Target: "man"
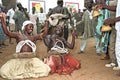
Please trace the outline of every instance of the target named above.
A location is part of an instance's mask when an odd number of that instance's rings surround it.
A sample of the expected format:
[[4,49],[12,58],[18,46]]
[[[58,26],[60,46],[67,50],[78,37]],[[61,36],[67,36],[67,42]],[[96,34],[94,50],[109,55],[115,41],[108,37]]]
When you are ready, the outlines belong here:
[[[8,10],[7,14],[8,24],[9,27],[9,31],[14,32],[15,30],[15,22],[13,18],[13,17],[15,13],[15,5],[12,5],[12,8]],[[9,42],[11,45],[12,43],[12,41],[10,37]]]
[[15,24],[17,29],[15,29],[19,32],[23,31],[21,29],[21,27],[22,25],[25,20],[29,20],[29,16],[25,9],[22,7],[21,3],[17,3],[18,10],[14,12],[16,13],[14,14],[13,19],[15,20]]
[[[5,44],[6,36],[2,28],[2,24],[0,20],[0,47],[3,48],[8,45]],[[2,6],[1,4],[0,9],[0,14],[4,15],[4,18],[6,22],[6,20],[5,7],[6,6]]]
[[[70,43],[64,39],[63,34],[63,29],[64,31],[63,27],[59,26],[56,26],[55,29],[55,34],[51,35],[47,35],[47,36],[44,40],[46,47],[47,45],[48,51],[48,55],[49,53],[48,59],[46,63],[47,64],[51,67],[51,72],[54,73],[62,74],[65,73],[69,74],[72,73],[73,70],[81,68],[80,67],[80,62],[76,59],[72,57],[69,53],[68,49],[66,48],[73,49],[75,45],[75,37],[76,35],[73,31],[72,35],[72,39],[71,43]],[[53,56],[53,63],[52,60],[49,58],[51,57]],[[54,59],[55,57],[55,61]]]
[[[33,35],[32,31],[33,33],[34,24],[30,21],[26,21],[23,23],[22,30],[23,30],[22,33],[14,32],[15,33],[8,31],[7,27],[6,29],[6,24],[2,14],[0,14],[0,19],[2,23],[2,27],[6,35],[7,35],[12,38],[15,38],[17,43],[16,50],[16,52],[14,56],[16,58],[12,59],[11,59],[3,65],[0,69],[0,75],[4,78],[11,79],[15,79],[32,78],[36,78],[45,76],[49,76],[48,75],[50,71],[50,70],[49,66],[43,63],[40,59],[36,57],[36,46],[35,44],[37,40],[39,40],[43,39],[46,35],[48,31],[48,23],[46,20],[44,29],[43,33],[34,35]],[[29,57],[29,55],[30,55],[33,54],[33,56]]]
[[38,16],[37,23],[37,34],[41,33],[41,31],[43,27],[44,23],[46,19],[46,13],[44,13],[44,11],[42,7],[40,9],[40,13],[37,13],[37,18]]
[[[108,67],[113,67],[117,66],[117,63],[115,53],[115,47],[116,37],[116,33],[115,24],[112,24],[110,25],[112,28],[110,36],[110,39],[109,50],[110,62],[104,66]],[[109,7],[112,6],[116,6],[117,4],[117,0],[110,0],[109,3]],[[114,18],[116,13],[117,12],[110,11],[110,18]]]
[[36,25],[37,21],[36,23],[37,19],[37,15],[35,13],[36,10],[35,7],[32,7],[32,13],[29,14],[30,21],[34,24],[34,27],[33,34],[37,34],[37,27]]
[[[64,23],[64,37],[67,41],[68,37],[68,19],[71,19],[71,16],[67,8],[65,7],[63,7],[63,0],[58,0],[57,2],[57,6],[53,8],[49,13],[48,11],[47,17],[49,17],[53,14],[61,14],[66,15],[66,18],[62,19],[62,20]],[[54,32],[54,28],[53,27],[49,28],[53,31],[49,32],[53,34]]]
[[[8,31],[6,27],[5,22],[3,18],[3,15],[0,15],[0,16],[2,23],[3,26],[2,26],[5,33],[7,35],[12,38],[15,38],[17,42],[18,43],[24,40],[25,42],[25,40],[29,40],[33,42],[34,43],[38,40],[42,39],[43,38],[47,35],[48,28],[47,27],[48,22],[45,23],[44,32],[41,34],[33,35],[32,31],[33,33],[33,27],[34,29],[33,23],[30,21],[26,21],[23,23],[22,30],[23,30],[22,33],[16,33],[18,32],[15,33]],[[29,47],[31,46],[25,45],[24,44],[20,51],[21,52],[32,52],[32,48]]]
[[83,37],[81,43],[79,53],[78,51],[79,54],[84,52],[86,47],[87,42],[89,38],[94,36],[95,32],[95,25],[96,27],[95,21],[96,23],[95,18],[92,17],[92,11],[93,13],[92,8],[92,3],[88,1],[85,6],[86,6],[87,10],[83,13],[82,19],[83,20],[79,21],[84,23],[84,30]]
[[[103,8],[106,8],[112,11],[116,11],[116,17],[114,18],[110,18],[105,20],[104,23],[106,25],[114,24],[115,23],[116,34],[116,38],[115,49],[116,58],[117,58],[118,67],[113,68],[116,69],[116,68],[120,70],[120,0],[118,0],[117,4],[117,8],[116,6],[113,6],[109,7],[111,6],[102,5]],[[120,77],[120,74],[119,75]]]
[[51,50],[51,49],[55,44],[57,40],[61,40],[65,46],[66,47],[72,49],[74,48],[75,42],[75,33],[72,33],[72,41],[70,45],[63,37],[64,33],[63,34],[64,28],[60,26],[56,26],[55,29],[55,34],[51,35],[47,35],[45,39],[44,40],[45,44],[48,48],[48,51]]

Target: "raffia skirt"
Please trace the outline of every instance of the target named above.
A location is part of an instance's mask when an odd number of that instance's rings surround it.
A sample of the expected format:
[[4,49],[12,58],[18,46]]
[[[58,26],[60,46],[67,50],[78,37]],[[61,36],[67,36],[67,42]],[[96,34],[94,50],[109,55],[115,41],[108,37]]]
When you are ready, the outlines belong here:
[[43,61],[36,57],[32,58],[16,58],[8,60],[0,69],[0,74],[3,78],[10,79],[16,79],[31,78],[36,78],[41,77],[48,76],[48,75],[50,71],[51,70],[49,66],[43,62]]

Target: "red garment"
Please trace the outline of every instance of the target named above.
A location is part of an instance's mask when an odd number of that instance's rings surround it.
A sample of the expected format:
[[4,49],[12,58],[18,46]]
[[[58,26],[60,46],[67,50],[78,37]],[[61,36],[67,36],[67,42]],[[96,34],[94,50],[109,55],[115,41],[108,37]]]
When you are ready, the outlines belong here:
[[52,73],[65,74],[63,73],[71,74],[73,70],[78,69],[79,69],[81,65],[80,62],[81,61],[79,61],[73,57],[69,54],[65,54],[58,56],[59,55],[55,56],[57,55],[52,55],[47,58],[46,63],[47,64],[49,65],[51,69],[51,73]]

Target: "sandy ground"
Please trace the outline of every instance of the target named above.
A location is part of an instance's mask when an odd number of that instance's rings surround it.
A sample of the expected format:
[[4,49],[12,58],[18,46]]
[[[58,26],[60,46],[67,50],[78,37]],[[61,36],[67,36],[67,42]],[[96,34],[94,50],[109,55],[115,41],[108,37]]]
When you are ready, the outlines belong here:
[[[80,39],[76,39],[76,44],[74,49],[70,51],[70,55],[71,54],[81,62],[81,68],[79,70],[75,70],[71,75],[63,75],[53,74],[49,74],[49,76],[35,79],[23,79],[26,80],[120,80],[120,77],[116,75],[119,72],[117,71],[113,71],[112,68],[106,68],[104,65],[110,61],[108,60],[100,60],[100,58],[104,57],[104,54],[103,54],[100,56],[96,55],[95,50],[95,43],[93,38],[90,38],[87,44],[87,46],[85,52],[82,54],[77,54],[77,53],[79,50],[81,40]],[[15,48],[16,44],[14,39],[13,38],[14,44],[9,44],[8,42],[8,38],[5,43],[9,45],[8,46],[4,48],[0,49],[3,53],[0,54],[0,67],[8,60],[12,58],[12,54],[15,52]],[[39,58],[42,59],[46,54],[46,48],[42,41],[37,41],[37,53],[39,54]],[[0,77],[0,80],[7,80],[5,79],[4,79]],[[69,37],[69,41],[71,41],[71,37]]]

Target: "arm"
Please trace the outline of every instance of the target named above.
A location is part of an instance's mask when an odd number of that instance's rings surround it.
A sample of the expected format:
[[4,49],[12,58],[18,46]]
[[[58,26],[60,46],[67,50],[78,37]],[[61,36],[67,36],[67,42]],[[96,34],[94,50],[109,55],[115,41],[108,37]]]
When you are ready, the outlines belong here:
[[119,17],[113,18],[109,18],[104,21],[104,25],[108,25],[113,24],[119,21],[120,21],[120,15]]
[[103,4],[104,5],[100,5],[103,9],[107,9],[111,11],[115,11],[114,12],[116,11],[116,6],[110,6]]
[[13,33],[9,31],[8,30],[6,26],[5,19],[4,21],[4,17],[1,13],[0,16],[0,18],[2,25],[3,30],[6,35],[11,37],[14,38],[17,36],[17,33]]
[[48,32],[48,21],[45,21],[45,24],[43,30],[44,30],[43,33],[39,34],[36,36],[37,40],[39,40],[45,38]]
[[30,20],[29,15],[26,11],[24,7],[23,10],[23,11],[28,20]]
[[68,41],[65,42],[66,46],[70,49],[73,49],[75,45],[75,35],[76,35],[74,31],[72,34],[72,39],[71,43],[66,42]]

